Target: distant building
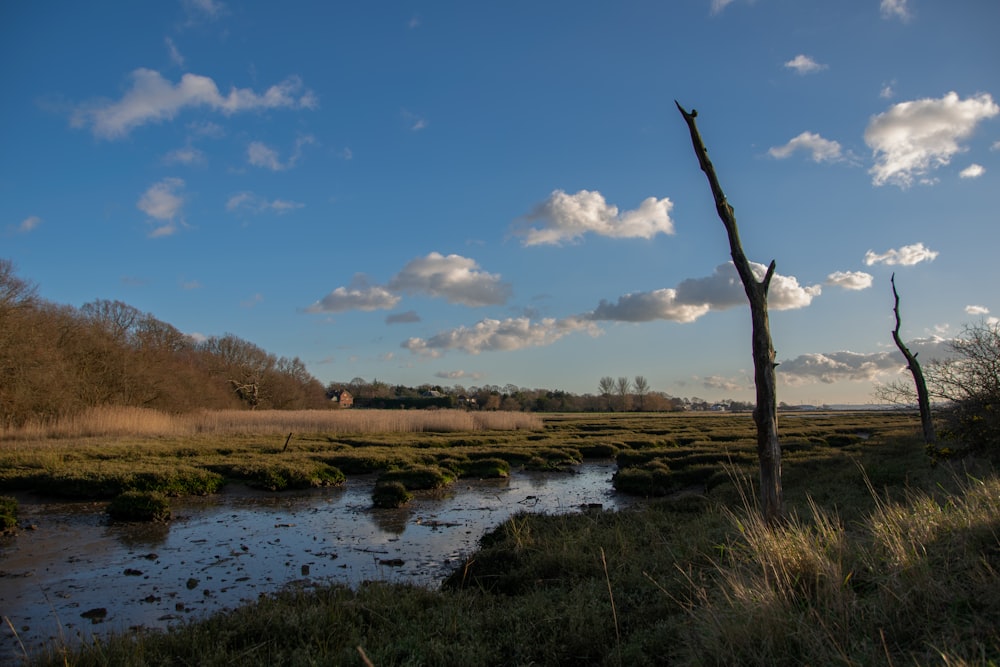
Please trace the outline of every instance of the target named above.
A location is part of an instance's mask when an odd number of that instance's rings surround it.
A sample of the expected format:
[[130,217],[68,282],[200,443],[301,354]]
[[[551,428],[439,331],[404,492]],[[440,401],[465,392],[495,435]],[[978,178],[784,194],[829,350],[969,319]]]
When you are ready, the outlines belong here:
[[349,408],[353,406],[354,399],[352,395],[346,390],[341,389],[332,391],[329,395],[331,403],[335,404],[335,407],[342,408]]

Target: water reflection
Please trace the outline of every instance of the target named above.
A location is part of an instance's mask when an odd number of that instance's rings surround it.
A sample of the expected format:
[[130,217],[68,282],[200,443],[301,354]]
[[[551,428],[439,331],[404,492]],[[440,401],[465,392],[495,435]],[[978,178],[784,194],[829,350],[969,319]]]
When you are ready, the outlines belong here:
[[[587,463],[575,473],[516,473],[508,480],[460,481],[442,492],[418,492],[407,506],[396,511],[371,508],[372,477],[352,478],[341,488],[266,495],[234,487],[212,497],[183,499],[173,502],[174,521],[164,525],[107,525],[101,503],[45,503],[22,497],[21,520],[38,528],[0,541],[0,607],[29,647],[54,637],[72,638],[135,626],[157,627],[249,601],[294,581],[307,584],[333,582],[353,585],[372,579],[403,581],[434,587],[473,550],[480,535],[518,511],[564,512],[595,504],[614,509],[628,501],[614,495],[610,482],[614,463]],[[0,636],[0,662],[21,653],[16,639],[6,626]],[[87,614],[102,608],[103,614]]]

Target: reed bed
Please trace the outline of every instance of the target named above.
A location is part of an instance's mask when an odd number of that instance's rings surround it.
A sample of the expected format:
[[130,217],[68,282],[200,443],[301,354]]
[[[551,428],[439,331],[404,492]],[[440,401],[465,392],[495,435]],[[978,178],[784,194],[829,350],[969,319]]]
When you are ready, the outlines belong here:
[[351,434],[539,430],[543,428],[542,418],[532,413],[510,412],[470,412],[458,410],[401,411],[382,410],[303,410],[291,411],[269,410],[253,411],[231,410],[207,411],[174,415],[150,409],[130,407],[98,407],[78,414],[29,423],[20,428],[0,428],[0,440],[15,441],[127,436],[132,437],[179,437],[199,435],[269,435],[295,433]]

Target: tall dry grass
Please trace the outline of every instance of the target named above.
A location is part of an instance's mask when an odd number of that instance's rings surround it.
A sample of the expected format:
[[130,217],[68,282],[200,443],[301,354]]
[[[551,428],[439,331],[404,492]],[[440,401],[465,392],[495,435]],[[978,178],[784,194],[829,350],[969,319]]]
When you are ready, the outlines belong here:
[[542,418],[531,413],[511,412],[470,412],[455,410],[411,411],[369,410],[308,410],[290,411],[268,410],[256,411],[222,410],[173,415],[151,409],[128,407],[97,407],[75,415],[31,423],[19,428],[3,428],[0,432],[0,440],[34,440],[123,436],[176,437],[206,434],[211,435],[260,435],[293,433],[322,433],[333,434],[366,433],[447,432],[499,430],[538,430],[543,428]]

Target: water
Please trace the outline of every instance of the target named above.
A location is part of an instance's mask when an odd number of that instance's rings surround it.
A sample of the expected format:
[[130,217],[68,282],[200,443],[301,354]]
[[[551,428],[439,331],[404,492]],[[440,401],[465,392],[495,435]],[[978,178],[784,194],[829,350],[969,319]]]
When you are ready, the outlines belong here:
[[443,492],[420,492],[404,509],[378,510],[370,507],[374,476],[353,477],[341,488],[271,494],[230,487],[214,496],[173,501],[174,520],[167,524],[110,524],[103,513],[104,503],[48,503],[21,496],[20,521],[35,528],[0,540],[0,613],[9,619],[0,632],[0,662],[22,655],[21,643],[30,655],[53,638],[71,642],[134,627],[158,628],[244,603],[294,582],[305,586],[337,582],[353,586],[368,579],[399,581],[434,587],[475,548],[479,536],[519,511],[565,513],[598,504],[607,509],[618,509],[630,501],[614,494],[610,479],[617,467],[611,462],[582,464],[572,473],[513,473],[509,480],[462,480]]

